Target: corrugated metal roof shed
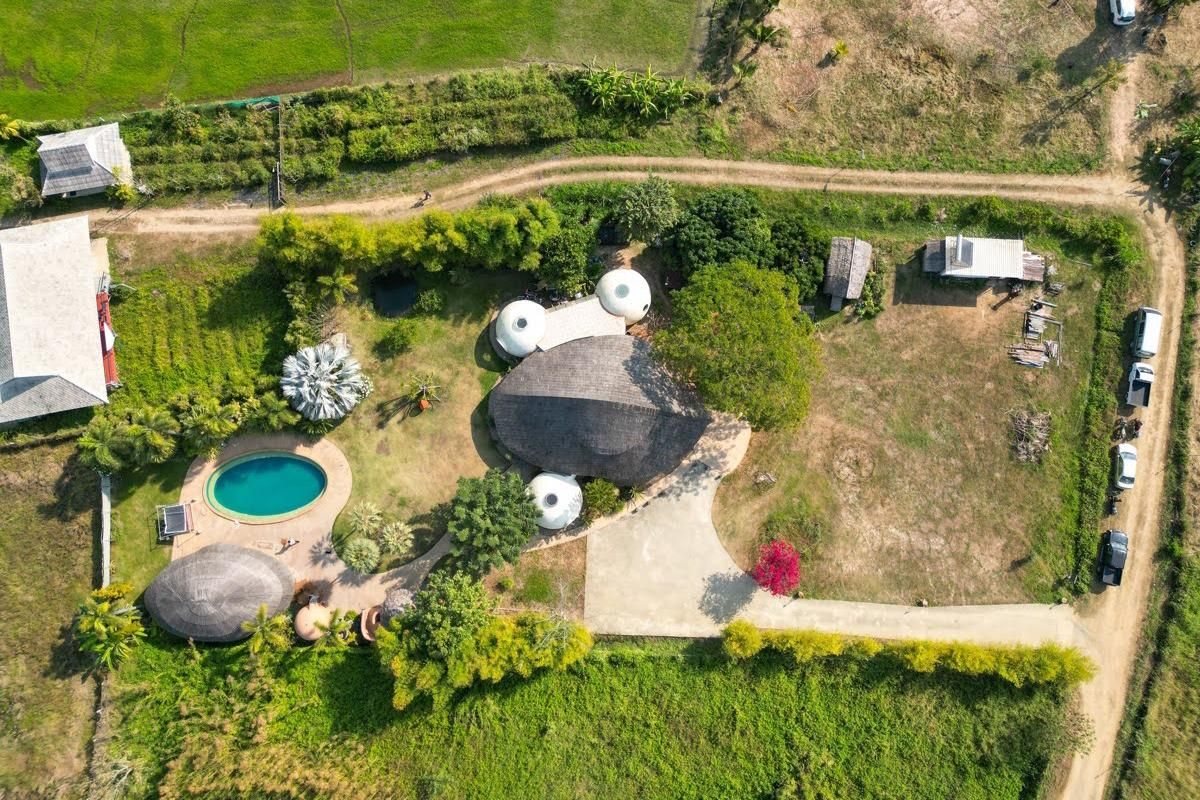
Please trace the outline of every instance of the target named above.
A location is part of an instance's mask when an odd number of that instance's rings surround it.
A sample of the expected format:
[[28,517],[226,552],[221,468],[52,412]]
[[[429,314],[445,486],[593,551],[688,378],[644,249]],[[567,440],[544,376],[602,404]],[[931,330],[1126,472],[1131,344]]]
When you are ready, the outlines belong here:
[[38,153],[41,164],[43,196],[66,195],[84,195],[103,191],[115,183],[133,181],[130,155],[120,136],[118,123],[109,124],[38,137],[40,144]]
[[870,269],[872,256],[872,246],[867,241],[848,237],[836,237],[832,239],[830,256],[826,267],[825,292],[831,296],[833,310],[839,310],[843,299],[856,300],[860,297],[865,278]]

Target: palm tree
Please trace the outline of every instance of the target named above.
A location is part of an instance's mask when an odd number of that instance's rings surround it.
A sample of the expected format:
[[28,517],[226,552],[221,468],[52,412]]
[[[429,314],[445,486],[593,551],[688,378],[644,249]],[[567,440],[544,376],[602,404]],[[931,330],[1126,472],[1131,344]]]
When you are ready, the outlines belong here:
[[754,62],[743,61],[733,65],[733,72],[740,82],[754,75],[758,68],[758,64]]
[[236,404],[222,404],[218,398],[210,396],[194,399],[189,403],[180,416],[183,438],[190,451],[199,454],[211,454],[220,448],[228,438],[236,432],[240,419],[240,407]]
[[287,400],[273,391],[256,397],[248,415],[248,424],[258,430],[265,432],[274,432],[296,424],[300,417],[291,407]]
[[371,382],[362,374],[359,362],[351,356],[348,346],[325,342],[314,347],[307,347],[286,358],[283,365],[283,375],[280,381],[281,391],[295,409],[307,419],[314,421],[342,419],[372,390]]
[[282,614],[268,616],[267,606],[264,604],[259,607],[254,618],[243,622],[240,628],[251,635],[246,644],[250,655],[256,657],[265,653],[282,652],[292,644],[291,624],[286,616]]
[[353,612],[336,609],[332,612],[328,625],[319,621],[315,623],[318,630],[322,632],[321,637],[314,643],[314,651],[319,652],[345,648],[350,644],[354,637],[353,623],[355,618]]
[[78,441],[81,463],[103,474],[111,474],[119,470],[124,466],[123,457],[127,444],[127,430],[125,424],[106,415],[101,415],[94,417]]
[[139,464],[157,464],[165,462],[173,455],[176,445],[176,437],[179,432],[179,424],[164,408],[144,406],[131,413],[127,432],[129,451],[134,461]]
[[363,501],[357,504],[351,511],[349,517],[349,524],[351,532],[356,536],[373,537],[383,524],[383,514],[378,505],[367,501]]
[[331,274],[319,276],[316,281],[320,288],[319,292],[321,297],[330,301],[337,305],[344,303],[346,299],[357,291],[356,281],[353,275],[340,269]]
[[133,647],[146,635],[138,609],[117,599],[99,599],[95,593],[86,599],[77,612],[74,631],[81,650],[92,655],[99,666],[112,671],[132,652]]
[[13,118],[6,114],[0,114],[0,141],[7,141],[15,138],[26,139],[20,134],[23,128],[23,124],[20,120]]

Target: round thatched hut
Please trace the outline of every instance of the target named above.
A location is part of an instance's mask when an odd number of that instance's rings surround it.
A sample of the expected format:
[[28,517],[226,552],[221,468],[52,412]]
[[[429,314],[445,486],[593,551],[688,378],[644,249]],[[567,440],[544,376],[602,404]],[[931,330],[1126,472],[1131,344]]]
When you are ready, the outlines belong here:
[[156,577],[145,592],[145,603],[149,613],[161,627],[176,636],[207,642],[232,642],[247,638],[241,624],[254,618],[261,605],[272,615],[285,611],[292,598],[294,579],[288,567],[269,554],[229,543],[216,543],[172,562]]
[[604,478],[620,486],[639,486],[675,468],[694,447],[711,419],[696,395],[680,386],[652,357],[649,344],[633,336],[613,335],[579,339],[530,355],[499,382],[489,397],[489,409],[499,443],[513,455],[548,472]]

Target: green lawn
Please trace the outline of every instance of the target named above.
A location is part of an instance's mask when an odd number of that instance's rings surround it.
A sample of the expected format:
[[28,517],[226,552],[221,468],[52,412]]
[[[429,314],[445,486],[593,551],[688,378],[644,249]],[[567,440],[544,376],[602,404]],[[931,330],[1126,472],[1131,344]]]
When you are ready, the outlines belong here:
[[73,443],[0,453],[0,593],[8,610],[0,627],[0,757],[0,796],[76,796],[86,761],[85,749],[90,735],[95,686],[83,676],[84,663],[70,642],[69,628],[75,608],[92,587],[94,564],[98,564],[98,529],[99,481],[95,474],[78,466],[73,459]]
[[24,119],[60,118],[160,104],[168,92],[189,100],[225,99],[325,85],[363,81],[541,60],[577,64],[595,59],[636,67],[652,63],[658,70],[686,72],[691,64],[690,41],[698,13],[697,0],[422,0],[400,3],[389,0],[272,0],[266,3],[241,0],[119,0],[11,0],[0,6],[0,29],[21,34],[6,37],[0,61],[0,109]]
[[[208,647],[191,654],[183,643],[152,641],[120,675],[122,722],[115,754],[135,767],[130,797],[150,796],[153,785],[169,796],[228,797],[232,785],[249,797],[287,779],[265,762],[285,763],[301,754],[299,769],[321,776],[347,775],[340,791],[366,796],[464,798],[755,798],[785,797],[1000,800],[1035,797],[1059,745],[1072,737],[1061,727],[1065,698],[1053,689],[1017,690],[998,681],[908,673],[882,657],[864,663],[842,658],[795,669],[767,656],[746,666],[726,664],[713,641],[604,645],[574,670],[470,691],[439,711],[420,706],[400,715],[389,706],[390,682],[369,650],[322,657],[295,655],[264,704],[246,703],[263,722],[256,736],[219,735],[189,749],[183,734],[222,725],[222,702],[243,703],[238,688],[221,690],[222,701],[207,693],[239,670],[240,652]],[[797,795],[774,794],[788,777],[798,781]],[[186,750],[172,771],[167,763]]]

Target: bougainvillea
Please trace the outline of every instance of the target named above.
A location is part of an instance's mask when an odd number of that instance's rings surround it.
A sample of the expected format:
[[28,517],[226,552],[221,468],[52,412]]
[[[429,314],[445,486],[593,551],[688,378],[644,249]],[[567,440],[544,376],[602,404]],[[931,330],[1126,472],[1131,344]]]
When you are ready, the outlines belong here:
[[787,542],[776,540],[762,546],[758,561],[752,571],[753,578],[761,587],[776,595],[790,595],[799,584],[801,574],[798,554],[794,547]]

